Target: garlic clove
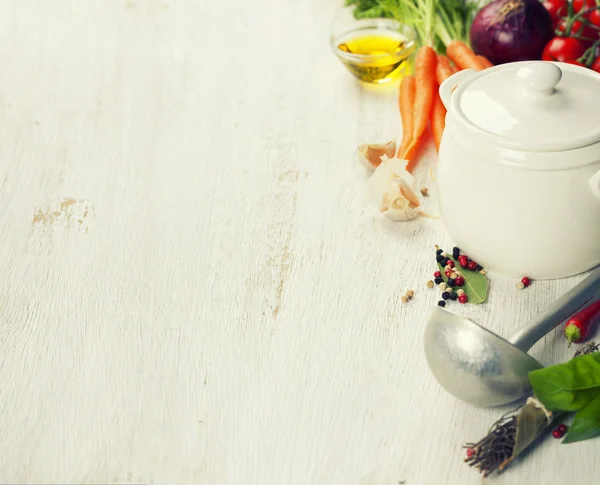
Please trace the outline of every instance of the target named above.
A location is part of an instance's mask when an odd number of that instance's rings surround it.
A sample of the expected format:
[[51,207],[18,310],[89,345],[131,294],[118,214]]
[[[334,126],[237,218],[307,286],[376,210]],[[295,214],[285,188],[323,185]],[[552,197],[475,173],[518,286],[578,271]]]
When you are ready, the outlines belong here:
[[396,158],[389,158],[384,155],[380,164],[368,180],[368,190],[371,201],[386,218],[395,221],[407,221],[416,218],[419,214],[420,201],[414,177],[406,169],[407,161]]
[[383,155],[389,157],[387,158],[393,157],[396,151],[396,141],[394,140],[384,144],[362,144],[357,147],[356,154],[357,158],[362,165],[371,170],[374,170],[381,164]]

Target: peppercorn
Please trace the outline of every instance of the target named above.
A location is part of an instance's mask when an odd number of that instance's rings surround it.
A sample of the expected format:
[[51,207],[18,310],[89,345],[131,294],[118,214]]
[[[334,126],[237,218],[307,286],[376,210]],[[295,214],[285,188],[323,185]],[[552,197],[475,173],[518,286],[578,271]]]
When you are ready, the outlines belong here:
[[565,424],[561,424],[555,429],[557,429],[563,433],[567,431],[567,426]]
[[440,290],[444,291],[448,288],[447,287],[446,283],[443,282],[439,285],[440,289]]
[[478,264],[477,263],[475,270],[476,271],[480,271],[484,268]]
[[447,262],[447,266],[450,266],[452,269],[455,265],[454,261],[450,260]]
[[436,271],[434,274],[434,276],[435,278],[440,277],[442,276],[440,271]]
[[517,288],[521,290],[525,288],[525,284],[521,281],[517,283]]
[[439,286],[443,281],[443,279],[440,275],[440,277],[436,277],[434,281],[436,285],[437,283]]
[[409,301],[409,297],[405,295],[402,295],[401,300],[403,303],[407,303]]
[[564,433],[558,430],[559,429],[554,429],[556,430],[553,430],[552,435],[554,438],[558,439],[562,438]]
[[447,285],[451,287],[454,287],[456,284],[455,280],[451,278],[450,277],[447,281]]
[[408,291],[407,289],[406,295],[408,298],[412,298],[414,295],[414,290],[409,289]]
[[468,298],[466,294],[462,294],[458,297],[458,301],[462,304],[463,304],[467,303],[468,299]]
[[465,281],[464,277],[460,276],[458,276],[455,280],[457,286],[464,286],[465,282]]
[[436,256],[438,255],[442,255],[440,254],[444,251],[441,249],[437,249],[436,252]]
[[446,303],[444,300],[440,300],[439,302],[438,300],[438,306],[443,307],[445,307]]
[[469,458],[473,456],[474,452],[475,451],[471,448],[468,448],[466,451],[467,458],[468,456]]
[[450,294],[446,291],[444,292],[443,292],[441,296],[443,300],[448,300],[450,298]]
[[433,288],[434,286],[435,285],[433,280],[428,280],[426,284],[428,288]]
[[524,285],[526,287],[530,285],[530,279],[527,277],[523,277],[521,281]]
[[473,261],[469,261],[467,265],[468,269],[472,271],[474,271],[477,266],[477,263]]
[[440,255],[442,254],[440,252],[436,257],[436,261],[440,263],[445,259],[444,256]]
[[449,294],[450,300],[455,301],[456,301],[458,297],[457,293],[453,292]]
[[458,296],[465,294],[465,291],[462,289],[458,289],[456,292]]

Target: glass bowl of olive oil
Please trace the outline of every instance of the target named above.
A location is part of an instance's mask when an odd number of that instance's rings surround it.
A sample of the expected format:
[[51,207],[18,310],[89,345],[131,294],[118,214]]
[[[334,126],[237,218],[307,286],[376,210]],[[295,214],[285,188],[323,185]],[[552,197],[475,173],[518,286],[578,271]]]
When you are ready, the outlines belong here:
[[348,71],[361,81],[366,83],[381,84],[400,79],[404,75],[412,72],[413,55],[416,49],[416,35],[413,29],[395,20],[385,18],[355,19],[348,9],[344,9],[342,14],[334,21],[330,38],[330,44],[333,51]]

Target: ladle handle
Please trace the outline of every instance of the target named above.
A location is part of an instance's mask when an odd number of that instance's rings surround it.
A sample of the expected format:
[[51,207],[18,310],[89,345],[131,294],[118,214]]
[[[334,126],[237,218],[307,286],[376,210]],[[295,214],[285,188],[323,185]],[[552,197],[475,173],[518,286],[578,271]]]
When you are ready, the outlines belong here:
[[551,306],[537,317],[528,325],[511,336],[509,340],[515,346],[526,352],[539,340],[557,326],[571,316],[584,305],[589,302],[600,293],[600,265],[582,281],[560,298]]

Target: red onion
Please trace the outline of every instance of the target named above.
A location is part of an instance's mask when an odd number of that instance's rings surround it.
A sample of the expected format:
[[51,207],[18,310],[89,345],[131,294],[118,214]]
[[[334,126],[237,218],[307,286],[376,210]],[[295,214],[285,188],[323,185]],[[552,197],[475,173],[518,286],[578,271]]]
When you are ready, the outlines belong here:
[[537,60],[541,59],[543,49],[554,35],[551,15],[539,0],[495,0],[479,11],[472,24],[470,31],[470,40],[472,49],[476,54],[486,56],[494,65],[504,63],[528,60]]

